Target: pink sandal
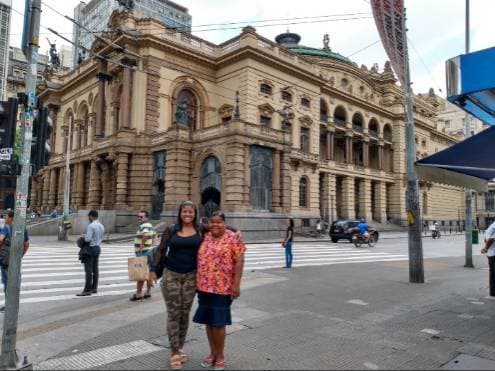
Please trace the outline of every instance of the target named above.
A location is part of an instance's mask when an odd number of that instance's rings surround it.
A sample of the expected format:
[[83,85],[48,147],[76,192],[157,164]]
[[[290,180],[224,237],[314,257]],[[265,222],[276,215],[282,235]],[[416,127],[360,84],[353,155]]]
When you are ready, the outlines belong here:
[[217,371],[221,371],[225,369],[226,364],[225,361],[215,361],[213,370]]
[[206,368],[213,366],[215,362],[214,357],[210,355],[201,362],[201,367]]

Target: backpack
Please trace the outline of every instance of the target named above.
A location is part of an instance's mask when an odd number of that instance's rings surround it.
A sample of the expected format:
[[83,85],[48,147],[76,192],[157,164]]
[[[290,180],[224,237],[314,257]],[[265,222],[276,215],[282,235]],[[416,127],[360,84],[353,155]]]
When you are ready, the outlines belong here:
[[4,227],[5,228],[9,231],[9,235],[3,240],[1,245],[0,246],[0,264],[3,268],[7,268],[9,265],[9,261],[11,244],[11,240],[12,230],[10,226],[6,224]]

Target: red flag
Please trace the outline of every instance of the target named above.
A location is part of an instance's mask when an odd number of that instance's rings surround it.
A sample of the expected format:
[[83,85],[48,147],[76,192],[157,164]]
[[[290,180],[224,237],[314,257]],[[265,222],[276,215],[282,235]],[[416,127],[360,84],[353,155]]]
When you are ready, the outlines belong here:
[[384,47],[393,68],[403,87],[405,87],[405,81],[407,61],[407,46],[405,24],[405,19],[404,0],[371,0],[372,9],[376,24]]

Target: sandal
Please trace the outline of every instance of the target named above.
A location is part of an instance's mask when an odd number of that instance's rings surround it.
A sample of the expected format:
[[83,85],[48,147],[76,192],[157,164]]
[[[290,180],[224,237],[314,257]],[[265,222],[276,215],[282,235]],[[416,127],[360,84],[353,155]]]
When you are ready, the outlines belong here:
[[181,357],[181,361],[182,363],[186,363],[188,361],[188,357],[186,353],[181,349],[180,351],[179,349],[179,354]]
[[182,369],[182,362],[181,360],[182,358],[180,354],[174,354],[170,359],[169,364],[171,369],[176,370]]
[[201,362],[201,367],[206,368],[213,366],[215,362],[214,357],[210,355]]
[[221,371],[225,369],[226,364],[225,361],[215,361],[213,370],[217,371]]
[[133,295],[129,300],[133,302],[140,301],[144,300],[143,299],[142,297],[139,297],[135,294],[133,294]]

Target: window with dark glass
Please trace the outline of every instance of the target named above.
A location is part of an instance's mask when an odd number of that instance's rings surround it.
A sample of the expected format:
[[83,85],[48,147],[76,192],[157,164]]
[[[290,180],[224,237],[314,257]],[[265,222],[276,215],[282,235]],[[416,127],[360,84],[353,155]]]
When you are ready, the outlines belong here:
[[310,100],[306,98],[302,98],[301,101],[301,106],[308,108],[310,108]]
[[271,126],[271,117],[265,115],[261,115],[260,118],[260,124],[264,126]]
[[307,198],[308,186],[308,182],[306,178],[304,177],[300,179],[299,186],[299,206],[302,207],[307,207]]
[[309,138],[310,134],[309,130],[310,129],[302,127],[301,130],[300,138],[301,150],[304,152],[309,152],[310,144],[309,146],[310,142]]
[[292,94],[290,92],[286,91],[282,91],[281,95],[282,99],[283,100],[288,102],[292,102]]
[[272,95],[272,87],[269,85],[264,83],[260,85],[260,92],[264,94],[271,95]]
[[222,117],[222,123],[227,123],[231,121],[232,119],[232,117],[230,116],[224,116],[226,117]]

